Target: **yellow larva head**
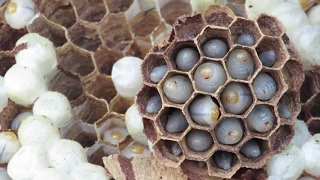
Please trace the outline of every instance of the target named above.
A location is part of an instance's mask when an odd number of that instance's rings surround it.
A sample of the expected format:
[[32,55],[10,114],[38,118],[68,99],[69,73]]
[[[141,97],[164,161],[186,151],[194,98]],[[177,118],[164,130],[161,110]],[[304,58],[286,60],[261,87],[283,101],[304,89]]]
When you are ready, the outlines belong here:
[[132,153],[137,154],[143,154],[144,152],[144,147],[142,145],[138,144],[133,144],[131,149]]
[[12,132],[6,132],[5,131],[4,136],[10,140],[12,140],[12,141],[17,139],[17,136]]
[[219,116],[220,116],[220,112],[218,107],[216,106],[217,107],[213,107],[211,110],[211,120],[214,121],[218,120]]
[[18,7],[17,3],[13,2],[10,2],[7,7],[6,11],[8,12],[6,13],[12,14],[16,13]]
[[119,141],[123,138],[123,134],[119,131],[112,131],[111,133],[111,137],[118,140]]
[[225,97],[227,102],[233,104],[237,103],[239,100],[239,95],[237,91],[231,90],[227,92],[226,93],[226,97]]

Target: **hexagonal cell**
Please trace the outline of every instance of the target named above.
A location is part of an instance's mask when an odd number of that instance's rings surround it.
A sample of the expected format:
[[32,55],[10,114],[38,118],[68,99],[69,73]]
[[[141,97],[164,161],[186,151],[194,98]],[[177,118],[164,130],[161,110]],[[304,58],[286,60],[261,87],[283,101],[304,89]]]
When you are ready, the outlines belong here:
[[215,143],[213,139],[213,137],[211,133],[207,131],[195,129],[191,129],[182,140],[180,144],[183,149],[184,154],[188,160],[204,161],[207,160],[213,153],[216,149]]
[[162,100],[157,90],[154,88],[146,86],[143,86],[142,90],[140,90],[136,96],[136,104],[138,105],[138,109],[142,116],[152,119],[156,118],[155,117],[159,112],[163,106],[162,104]]
[[156,84],[162,80],[164,76],[167,71],[168,67],[164,58],[163,55],[159,54],[153,54],[151,53],[147,55],[147,56],[144,60],[141,66],[141,67],[143,70],[142,75],[143,73],[143,81],[149,84]]
[[168,24],[172,25],[178,18],[179,17],[183,15],[188,15],[192,13],[192,8],[190,4],[189,0],[177,0],[173,1],[169,0],[158,0],[160,11],[161,16]]
[[317,87],[315,78],[313,74],[309,72],[305,72],[305,79],[301,87],[300,93],[300,97],[301,103],[304,103],[308,101],[313,95],[318,93],[319,92],[319,88]]
[[279,37],[283,35],[285,31],[285,29],[281,22],[275,17],[267,15],[268,14],[262,14],[258,17],[257,22],[262,33],[268,36],[274,36]]
[[265,102],[273,102],[278,101],[283,94],[288,88],[283,78],[283,77],[279,71],[267,70],[260,71],[257,76],[253,79],[252,88],[255,95],[258,101]]
[[192,97],[192,93],[194,92],[192,85],[192,83],[188,76],[185,74],[179,73],[181,72],[168,71],[168,72],[163,79],[159,84],[157,87],[158,92],[162,95],[162,99],[165,104],[168,105],[178,107],[182,107],[184,103],[185,103]]
[[96,28],[92,28],[92,24],[91,26],[86,26],[79,23],[77,23],[67,30],[70,37],[70,40],[79,47],[83,48],[89,51],[96,51],[101,44],[102,44],[98,34],[97,35]]
[[246,133],[247,134],[246,130],[247,130],[241,119],[235,118],[231,118],[227,117],[222,119],[221,119],[217,125],[215,127],[213,131],[215,135],[215,137],[220,144],[221,148],[224,144],[225,145],[227,146],[223,146],[227,149],[229,149],[235,146],[241,142],[245,137]]
[[160,23],[160,25],[154,29],[150,36],[152,43],[157,46],[156,44],[161,42],[162,41],[167,37],[169,37],[172,30],[172,26],[171,26],[168,24],[163,20]]
[[104,75],[98,75],[94,74],[92,77],[84,78],[83,81],[83,87],[87,90],[85,91],[91,94],[97,98],[101,99],[105,99],[109,104],[113,98],[117,95],[117,92],[112,81],[111,77]]
[[197,95],[190,103],[186,109],[184,110],[186,114],[189,114],[190,118],[193,122],[193,123],[197,124],[201,126],[208,126],[212,127],[216,125],[220,119],[221,115],[218,101],[215,98],[208,95]]
[[300,55],[295,46],[290,40],[287,34],[285,34],[282,36],[282,40],[285,45],[286,48],[291,58],[296,59],[300,59]]
[[318,118],[319,117],[320,119],[320,111],[319,113],[320,105],[319,101],[320,99],[320,94],[318,93],[317,95],[313,97],[311,101],[307,104],[307,107],[309,111],[311,116],[314,117]]
[[228,27],[231,23],[236,17],[232,11],[232,10],[226,7],[222,6],[210,6],[203,14],[205,20],[208,24],[217,26]]
[[142,119],[144,128],[143,131],[146,135],[149,141],[153,144],[155,144],[158,140],[159,139],[156,128],[155,127],[155,122],[154,124],[153,120],[148,119],[144,118]]
[[[214,54],[219,58],[221,58],[225,57],[225,56],[230,48],[231,48],[233,44],[229,34],[231,33],[226,28],[212,27],[208,26],[204,28],[199,37],[197,39],[197,43],[200,47],[199,46],[200,52],[200,54],[209,58],[207,53],[204,52],[204,47],[205,45],[209,46],[208,49],[209,52],[210,48],[209,44],[215,43],[210,40],[219,40],[218,45],[215,46],[217,46],[223,44],[221,43],[225,43],[227,47],[227,49],[223,51],[219,49],[216,50],[216,49],[211,50],[211,51],[218,50],[222,52],[223,53],[218,53]],[[212,48],[218,48],[213,45],[215,47],[211,47]]]
[[220,97],[220,101],[222,104],[222,111],[236,115],[246,114],[246,111],[250,110],[252,105],[255,104],[256,99],[253,97],[252,93],[247,84],[243,83],[236,82],[232,82],[228,84],[222,89],[222,91]]
[[107,144],[100,141],[97,141],[93,146],[86,148],[85,149],[88,160],[88,162],[97,165],[104,166],[102,159],[102,158],[107,156],[109,155],[118,154],[118,149],[117,147],[110,144]]
[[159,140],[154,146],[154,151],[156,156],[158,156],[158,158],[161,158],[161,162],[168,166],[178,168],[181,163],[184,159],[184,156],[181,148],[178,142],[174,141],[164,140]]
[[217,94],[227,81],[227,75],[224,69],[225,69],[224,65],[219,61],[213,61],[209,59],[203,58],[197,65],[197,66],[191,74],[192,80],[194,83],[194,88],[204,94],[211,93]]
[[282,71],[285,81],[287,84],[289,89],[293,91],[299,92],[304,80],[304,75],[303,66],[300,61],[288,60],[286,63],[283,67]]
[[125,114],[125,113],[127,110],[134,102],[132,99],[128,99],[121,97],[119,94],[115,96],[116,97],[112,99],[109,106],[110,107],[110,111],[111,111],[121,114]]
[[160,132],[161,136],[177,140],[182,137],[185,133],[189,126],[185,116],[181,110],[181,109],[174,108],[170,107],[164,107],[160,112],[156,118],[155,122],[155,126],[157,127]]
[[254,44],[257,44],[261,38],[262,36],[258,27],[255,21],[249,20],[244,18],[238,17],[230,26],[229,28],[231,32],[231,37],[234,43],[236,41],[240,35],[245,34],[249,34],[253,36],[254,38]]
[[[280,104],[281,102],[283,107],[280,106],[283,109],[279,109],[279,105],[279,103],[277,108],[276,106],[277,111],[276,111],[279,116],[280,118],[281,116],[281,124],[286,124],[293,125],[297,117],[301,110],[300,101],[300,93],[289,90],[282,96],[279,102]],[[280,114],[285,114],[283,115]]]
[[230,77],[234,79],[235,80],[246,80],[250,81],[253,77],[255,77],[258,72],[261,68],[261,64],[258,59],[256,52],[252,48],[248,47],[242,47],[238,45],[236,45],[233,49],[229,51],[229,55],[228,53],[225,61],[227,70]]
[[150,37],[142,38],[136,37],[132,43],[130,45],[125,53],[125,56],[133,56],[138,57],[142,59],[146,58],[145,57],[148,53],[152,47],[152,43],[150,39]]
[[133,0],[120,0],[122,1],[116,0],[108,0],[107,2],[106,0],[107,9],[108,9],[110,13],[118,13],[127,11],[132,4],[133,2]]
[[283,64],[289,59],[289,56],[283,43],[279,38],[265,36],[258,45],[256,49],[258,56],[259,54],[259,59],[261,63],[262,63],[264,67],[277,68],[282,68]]
[[71,27],[76,21],[76,16],[73,7],[69,2],[59,1],[42,0],[34,0],[35,4],[35,9],[40,12],[47,18],[50,20],[67,28]]
[[95,129],[97,133],[98,140],[116,145],[122,142],[126,139],[127,136],[129,136],[128,131],[126,128],[126,124],[123,115],[121,115],[114,113],[110,113],[105,116],[94,124]]
[[313,118],[307,122],[308,128],[311,134],[313,135],[319,133],[320,133],[320,119],[318,118]]
[[123,53],[112,50],[106,47],[102,47],[95,51],[93,56],[94,58],[94,60],[97,66],[97,70],[98,70],[100,74],[111,75],[113,64],[120,59],[124,57]]
[[45,16],[41,14],[37,14],[35,19],[30,23],[27,25],[28,32],[31,33],[37,33],[42,36],[47,38],[48,39],[53,43],[55,47],[59,47],[67,43],[67,40],[65,36],[65,30],[56,24],[55,24],[44,17]]
[[98,32],[104,44],[109,48],[113,50],[121,52],[121,51],[125,50],[127,46],[131,43],[132,38],[132,34],[131,34],[129,25],[127,24],[127,20],[125,15],[124,13],[120,13],[118,14],[108,14],[105,19],[101,22],[101,24],[98,28]]
[[97,140],[97,138],[95,130],[93,125],[78,121],[74,120],[66,126],[61,129],[61,134],[62,138],[67,139],[73,140],[79,142],[84,148],[92,146]]
[[83,90],[81,82],[80,77],[62,69],[60,69],[58,73],[52,79],[49,84],[49,88],[51,91],[55,91],[59,92],[63,94],[67,97],[69,101],[73,101],[80,97],[83,93]]
[[233,179],[254,180],[258,179],[260,180],[264,179],[268,179],[269,176],[268,175],[265,169],[261,168],[260,169],[244,168],[240,168],[232,178]]
[[98,22],[103,18],[106,13],[106,8],[103,0],[88,0],[84,1],[72,0],[71,2],[75,8],[79,17],[80,18],[86,21],[91,22]]
[[285,125],[281,126],[269,137],[272,150],[273,154],[277,154],[284,150],[291,141],[294,135],[294,130],[293,126],[289,125]]
[[231,178],[232,176],[241,166],[240,160],[239,160],[237,155],[231,152],[223,151],[216,151],[210,159],[209,174],[209,175],[214,176],[218,176],[224,178]]
[[204,161],[200,161],[184,160],[180,165],[183,171],[189,178],[196,179],[204,179],[203,175],[204,176],[208,176],[208,170],[207,163]]
[[178,18],[176,22],[173,26],[177,39],[178,38],[192,39],[196,37],[202,30],[205,25],[205,23],[201,15],[202,14],[200,14],[190,17],[183,16]]
[[108,113],[108,108],[107,104],[103,101],[90,96],[91,95],[83,95],[75,104],[74,106],[74,110],[76,118],[77,119],[89,124],[93,124],[94,123],[104,116],[104,115]]
[[255,139],[251,139],[245,143],[240,149],[240,157],[242,161],[242,167],[251,168],[256,168],[257,166],[262,167],[266,162],[269,159],[271,152],[272,154],[269,142],[267,140]]
[[6,24],[0,23],[0,31],[1,35],[0,40],[0,51],[5,51],[12,50],[15,46],[16,41],[21,37],[27,33],[28,32],[24,29],[19,30],[13,29],[8,25]]
[[127,17],[129,26],[130,26],[131,30],[135,37],[145,37],[149,36],[156,27],[159,26],[161,18],[158,13],[155,7],[156,5],[154,1],[151,1],[141,0],[139,1],[135,1],[129,9],[125,12]]
[[0,75],[3,76],[4,76],[7,71],[16,63],[15,60],[14,55],[11,55],[5,52],[1,52],[0,50]]
[[67,45],[62,47],[62,48],[57,49],[58,61],[58,62],[62,69],[78,74],[82,76],[85,76],[89,74],[94,70],[94,66],[92,60],[91,54],[68,44]]
[[[188,71],[194,66],[196,62],[198,62],[200,58],[199,54],[199,50],[193,40],[176,40],[175,42],[171,43],[171,44],[166,51],[164,55],[165,59],[167,62],[169,69],[175,69],[183,71]],[[178,68],[177,61],[178,57],[177,59],[179,53],[180,53],[181,59]],[[184,55],[191,58],[185,59],[183,59]]]

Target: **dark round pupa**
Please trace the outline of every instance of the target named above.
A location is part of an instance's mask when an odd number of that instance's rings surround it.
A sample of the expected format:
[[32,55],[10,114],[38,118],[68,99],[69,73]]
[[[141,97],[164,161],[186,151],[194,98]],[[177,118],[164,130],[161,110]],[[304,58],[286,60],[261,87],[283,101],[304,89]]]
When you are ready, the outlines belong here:
[[267,51],[262,52],[259,54],[259,58],[262,64],[267,67],[271,67],[275,64],[276,60],[276,54],[274,50],[269,50]]
[[213,140],[209,132],[200,130],[192,129],[186,136],[186,143],[189,148],[193,151],[198,152],[203,152],[207,150],[212,146],[213,142]]
[[171,151],[174,156],[179,156],[182,152],[182,151],[178,143],[176,142],[172,142],[171,145]]
[[181,110],[175,109],[172,113],[168,118],[168,120],[166,126],[166,130],[170,133],[178,133],[183,131],[187,129],[188,125],[188,123],[185,116],[184,115]]
[[240,119],[232,118],[226,118],[222,120],[221,120],[215,128],[214,131],[215,134],[217,139],[220,143],[230,145],[238,143],[242,138],[244,133],[244,129]]
[[162,101],[160,95],[155,95],[153,96],[149,99],[147,103],[146,110],[147,112],[152,114],[157,113],[158,113],[162,106]]
[[292,115],[292,113],[288,106],[281,102],[279,102],[278,105],[278,113],[281,118],[290,118]]
[[236,44],[242,45],[245,46],[253,46],[255,44],[255,40],[253,35],[249,34],[241,34],[236,40]]
[[254,139],[252,139],[247,142],[241,147],[240,152],[244,154],[246,157],[251,158],[255,158],[259,156],[260,156],[261,152],[260,148],[256,140]]
[[212,39],[210,40],[204,44],[203,48],[203,52],[205,56],[212,58],[220,58],[224,57],[227,53],[228,52],[228,48],[227,44],[223,41],[219,39]]
[[152,69],[150,73],[150,80],[155,83],[157,83],[161,81],[161,80],[164,76],[168,70],[168,69],[167,65],[161,65],[163,66],[158,66]]
[[177,55],[176,58],[176,64],[178,69],[182,71],[188,71],[192,69],[198,61],[200,58],[200,56],[198,52],[195,48],[185,48],[181,50],[180,50]]
[[214,161],[217,166],[222,169],[227,170],[231,168],[232,164],[233,157],[233,153],[222,151],[216,151],[218,152],[214,153],[213,158]]

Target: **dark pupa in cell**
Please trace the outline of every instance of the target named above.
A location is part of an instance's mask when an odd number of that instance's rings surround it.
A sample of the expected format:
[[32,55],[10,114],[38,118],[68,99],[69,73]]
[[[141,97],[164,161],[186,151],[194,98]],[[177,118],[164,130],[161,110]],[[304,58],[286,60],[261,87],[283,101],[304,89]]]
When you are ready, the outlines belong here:
[[278,113],[281,118],[290,118],[292,115],[292,113],[288,106],[281,102],[279,102],[278,105]]
[[240,152],[244,154],[246,157],[251,158],[255,158],[259,156],[260,156],[261,153],[260,148],[256,140],[254,139],[252,139],[247,142],[241,147]]
[[209,132],[206,131],[193,129],[186,135],[186,143],[189,148],[193,151],[198,152],[203,152],[207,150],[212,146],[213,142],[213,140]]
[[276,60],[276,52],[273,50],[269,50],[267,51],[262,52],[259,54],[259,58],[262,64],[267,67],[271,67],[275,64]]
[[198,167],[202,168],[205,167],[206,163],[202,161],[200,161],[197,163]]
[[215,127],[214,132],[218,141],[223,144],[231,145],[234,144],[238,143],[242,138],[243,136],[243,126],[239,119],[233,118],[226,118],[222,120],[221,120],[217,126]]
[[183,131],[187,129],[188,125],[188,123],[185,116],[184,115],[181,110],[175,109],[172,113],[168,118],[168,120],[166,126],[166,130],[170,133],[178,133]]
[[264,101],[270,100],[275,94],[277,89],[277,84],[273,77],[266,73],[262,72],[260,72],[253,81],[252,85],[253,87],[254,92],[257,98],[258,99]]
[[175,75],[169,78],[164,82],[163,89],[165,95],[168,99],[170,102],[181,104],[186,102],[190,97],[193,92],[193,89],[192,84],[189,78],[181,75]]
[[161,65],[163,66],[158,66],[152,69],[152,71],[150,73],[150,80],[155,83],[156,83],[160,82],[168,70],[168,69],[167,65]]
[[251,76],[253,74],[255,65],[253,60],[252,57],[249,52],[243,49],[234,49],[229,56],[226,61],[226,66],[229,73],[232,78],[236,79],[240,79],[245,80]]
[[250,130],[255,131],[262,133],[269,131],[273,126],[274,125],[275,117],[273,113],[267,105],[257,105],[257,106],[253,108],[253,109],[249,114],[246,120],[247,122],[247,124]]
[[223,41],[219,39],[212,39],[210,40],[204,44],[203,48],[203,52],[205,56],[212,58],[220,58],[224,57],[227,53],[228,52],[228,48],[227,44]]
[[236,44],[238,44],[246,46],[253,46],[255,44],[255,40],[253,35],[249,34],[241,34],[236,40]]
[[176,58],[176,63],[178,70],[184,71],[188,71],[192,69],[199,60],[200,58],[200,56],[198,52],[195,48],[185,48],[181,50],[180,50],[177,55]]
[[147,103],[146,110],[148,113],[155,114],[153,113],[158,113],[162,106],[162,101],[160,95],[155,95],[151,97]]
[[171,145],[171,151],[174,156],[179,156],[182,152],[182,151],[178,143],[176,142],[172,142]]
[[226,170],[230,169],[232,165],[233,155],[232,153],[223,151],[218,151],[213,155],[213,159],[216,165],[220,168]]

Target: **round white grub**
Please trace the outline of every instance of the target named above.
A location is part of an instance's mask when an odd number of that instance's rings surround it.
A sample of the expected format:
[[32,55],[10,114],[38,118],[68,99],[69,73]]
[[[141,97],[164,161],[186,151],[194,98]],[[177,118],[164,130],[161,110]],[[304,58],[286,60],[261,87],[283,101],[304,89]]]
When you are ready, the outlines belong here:
[[7,170],[9,175],[12,179],[21,180],[29,180],[33,178],[37,173],[49,167],[47,158],[43,149],[39,147],[28,146],[24,146],[19,149],[19,150],[12,158],[9,162],[8,165]]
[[71,119],[72,117],[72,108],[70,103],[66,96],[58,92],[46,91],[48,92],[43,93],[35,102],[33,108],[33,114],[36,115],[43,115],[49,117],[54,122],[56,126],[60,128],[67,124]]
[[56,141],[52,144],[50,148],[47,152],[49,163],[50,166],[62,171],[66,172],[68,174],[78,165],[83,162],[87,162],[87,157],[83,148],[78,142],[70,140],[65,139],[61,139],[57,141]]
[[142,119],[142,117],[139,112],[137,107],[138,106],[134,104],[126,111],[125,116],[125,118],[126,126],[128,130],[128,133],[131,135],[134,140],[142,144],[147,145],[148,145],[148,141],[147,137],[144,133],[143,131],[144,127]]
[[53,142],[58,140],[61,138],[58,129],[52,121],[51,119],[45,116],[39,115],[32,115],[23,120],[18,130],[18,136],[22,146],[30,145],[31,146],[41,146],[45,149],[49,148]]
[[12,132],[1,132],[0,135],[0,163],[8,163],[10,160],[19,149],[20,149],[21,145],[17,136]]
[[301,150],[303,155],[304,155],[305,161],[305,171],[311,175],[315,176],[316,177],[320,177],[320,165],[319,161],[320,157],[320,134],[316,134],[311,138],[302,146]]
[[304,158],[302,153],[301,152],[300,148],[292,144],[289,144],[288,146],[282,153],[273,155],[267,162],[266,165],[266,169],[269,176],[276,176],[282,179],[292,180],[296,180],[302,174],[304,167]]
[[44,79],[42,75],[38,72],[26,67],[19,64],[15,64],[7,71],[4,77],[4,86],[6,90],[7,94],[9,98],[10,99],[16,103],[21,105],[28,106],[32,104],[38,97],[48,89]]
[[68,175],[74,180],[109,180],[109,179],[106,174],[106,170],[103,167],[96,165],[88,163],[81,163],[73,169],[73,171]]
[[129,98],[134,98],[137,92],[141,89],[142,85],[142,76],[141,67],[142,61],[140,58],[129,56],[122,58],[119,60],[113,65],[111,74],[112,80],[117,91],[122,97]]

